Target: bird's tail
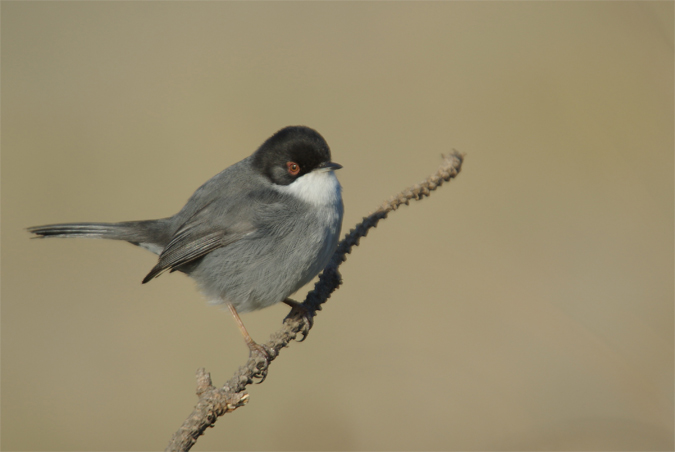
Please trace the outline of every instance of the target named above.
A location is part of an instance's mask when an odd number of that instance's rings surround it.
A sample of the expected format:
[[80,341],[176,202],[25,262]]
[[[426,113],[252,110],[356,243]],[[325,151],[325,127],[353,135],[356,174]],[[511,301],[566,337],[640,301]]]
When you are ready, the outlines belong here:
[[170,240],[170,234],[168,225],[169,219],[160,219],[158,220],[135,221],[115,223],[73,223],[57,224],[31,227],[27,229],[30,233],[35,234],[36,238],[78,238],[98,238],[127,241],[136,245],[143,245],[147,244],[163,246]]

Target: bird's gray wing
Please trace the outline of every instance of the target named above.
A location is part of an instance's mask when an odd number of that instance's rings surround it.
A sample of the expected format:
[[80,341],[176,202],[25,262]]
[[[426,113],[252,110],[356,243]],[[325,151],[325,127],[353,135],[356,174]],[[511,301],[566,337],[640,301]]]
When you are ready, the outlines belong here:
[[[160,255],[158,263],[148,274],[142,282],[145,283],[167,270],[173,271],[184,265],[201,257],[218,248],[224,247],[241,239],[247,235],[255,231],[255,227],[251,223],[244,212],[229,212],[216,202],[210,202],[192,214],[177,230]],[[236,223],[225,221],[226,217],[239,219]]]

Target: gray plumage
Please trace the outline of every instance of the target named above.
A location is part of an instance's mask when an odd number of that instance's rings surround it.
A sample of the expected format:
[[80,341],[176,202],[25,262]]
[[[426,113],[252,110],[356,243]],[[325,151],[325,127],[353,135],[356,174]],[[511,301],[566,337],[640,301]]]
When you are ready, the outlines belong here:
[[331,162],[329,148],[321,136],[314,130],[304,127],[286,127],[270,138],[252,155],[222,171],[200,187],[176,215],[164,219],[115,223],[75,223],[32,227],[27,230],[41,237],[73,237],[100,238],[126,241],[159,254],[158,263],[144,279],[143,284],[166,271],[181,271],[194,279],[209,301],[213,303],[230,302],[240,312],[256,310],[284,300],[319,273],[328,262],[337,245],[343,214],[341,188],[333,171],[341,167]]

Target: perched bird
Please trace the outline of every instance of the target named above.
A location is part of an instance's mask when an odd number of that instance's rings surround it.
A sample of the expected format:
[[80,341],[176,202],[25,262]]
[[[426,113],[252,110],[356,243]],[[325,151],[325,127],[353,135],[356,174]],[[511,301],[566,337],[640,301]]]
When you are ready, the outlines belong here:
[[145,283],[166,271],[180,271],[194,279],[201,291],[213,305],[227,303],[250,349],[266,352],[251,339],[238,314],[263,308],[281,302],[297,307],[288,297],[308,282],[325,267],[336,248],[341,229],[343,210],[341,187],[333,172],[342,166],[331,161],[330,149],[321,134],[305,126],[291,126],[280,130],[268,139],[250,156],[220,172],[200,187],[176,215],[163,219],[114,223],[71,223],[32,227],[27,230],[39,237],[73,237],[98,238],[127,241],[159,255],[158,263],[141,282]]

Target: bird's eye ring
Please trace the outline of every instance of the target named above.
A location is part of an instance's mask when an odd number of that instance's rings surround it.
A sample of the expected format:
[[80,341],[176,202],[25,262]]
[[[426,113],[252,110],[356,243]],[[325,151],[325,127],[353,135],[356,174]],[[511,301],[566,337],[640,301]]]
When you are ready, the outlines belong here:
[[293,162],[287,162],[286,165],[287,165],[288,173],[294,176],[298,174],[300,171],[300,167],[297,163]]

